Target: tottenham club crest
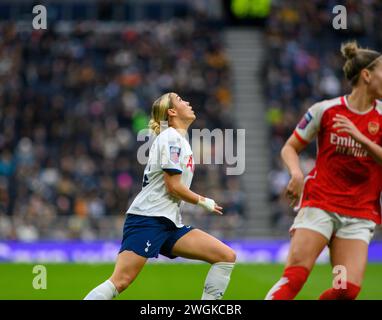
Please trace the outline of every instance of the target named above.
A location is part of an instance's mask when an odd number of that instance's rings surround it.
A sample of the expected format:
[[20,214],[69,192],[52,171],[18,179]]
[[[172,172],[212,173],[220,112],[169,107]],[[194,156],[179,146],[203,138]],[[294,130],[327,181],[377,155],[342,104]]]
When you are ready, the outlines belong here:
[[380,123],[374,122],[369,122],[368,125],[368,130],[370,134],[375,135],[378,133],[380,125],[378,124]]
[[147,253],[149,251],[149,247],[153,244],[150,243],[150,241],[149,239],[146,243],[146,248],[143,250]]

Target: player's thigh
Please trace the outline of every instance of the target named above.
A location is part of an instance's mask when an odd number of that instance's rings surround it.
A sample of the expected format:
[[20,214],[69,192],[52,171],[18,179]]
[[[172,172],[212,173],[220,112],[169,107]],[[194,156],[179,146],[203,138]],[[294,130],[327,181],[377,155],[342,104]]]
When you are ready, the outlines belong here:
[[210,263],[225,262],[235,262],[236,256],[235,251],[219,240],[205,232],[201,230],[197,229],[193,229],[178,240],[175,244],[172,249],[172,254],[185,258],[205,261]]
[[132,251],[125,250],[120,253],[117,258],[114,271],[111,278],[114,284],[120,284],[124,287],[132,283],[144,266],[147,260],[147,258],[138,255]]
[[303,228],[299,228],[294,230],[291,240],[287,261],[286,265],[287,267],[294,266],[302,266],[310,270],[314,267],[315,262],[319,255],[326,246],[328,242],[328,239],[320,233],[316,231],[308,229]]
[[346,239],[335,237],[332,241],[330,245],[330,252],[331,262],[333,267],[337,266],[341,266],[345,267],[346,275],[346,281],[348,281],[359,286],[361,286],[366,268],[368,256],[368,243],[362,240],[356,239]]

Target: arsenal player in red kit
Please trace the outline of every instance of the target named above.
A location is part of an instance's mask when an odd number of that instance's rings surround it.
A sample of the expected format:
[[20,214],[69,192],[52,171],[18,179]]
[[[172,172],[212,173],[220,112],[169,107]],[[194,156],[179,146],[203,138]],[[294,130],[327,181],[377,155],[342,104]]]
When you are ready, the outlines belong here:
[[[382,55],[375,51],[359,48],[355,41],[342,45],[341,51],[346,60],[343,70],[352,87],[352,94],[316,103],[308,110],[282,149],[281,156],[289,171],[291,178],[286,190],[286,194],[298,213],[291,228],[291,243],[285,269],[282,277],[267,294],[266,300],[281,300],[293,299],[303,287],[319,255],[325,247],[329,247],[332,266],[343,266],[347,272],[342,274],[347,279],[323,292],[319,298],[323,300],[334,299],[351,300],[356,298],[360,291],[367,262],[368,245],[373,235],[376,225],[381,223],[382,187],[382,103],[377,100],[382,98]],[[315,138],[317,143],[317,156],[315,168],[304,178],[299,162],[299,153]]]

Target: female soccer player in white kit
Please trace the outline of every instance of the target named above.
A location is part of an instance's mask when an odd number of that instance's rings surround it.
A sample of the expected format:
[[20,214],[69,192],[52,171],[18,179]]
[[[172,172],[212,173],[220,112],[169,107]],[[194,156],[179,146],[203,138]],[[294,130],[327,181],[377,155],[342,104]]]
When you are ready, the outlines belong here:
[[[202,296],[202,300],[216,300],[222,298],[230,280],[236,257],[235,253],[231,248],[212,236],[200,230],[182,224],[181,209],[183,201],[198,205],[215,214],[222,214],[222,208],[216,204],[214,200],[204,197],[193,192],[189,189],[193,177],[194,165],[191,148],[185,137],[187,130],[196,117],[189,103],[182,100],[176,93],[166,93],[154,102],[149,126],[157,135],[150,149],[149,158],[144,173],[142,190],[137,196],[127,211],[126,221],[124,227],[123,238],[113,274],[110,278],[95,288],[86,296],[84,300],[105,300],[114,298],[132,283],[144,266],[148,258],[157,257],[159,253],[170,258],[181,257],[206,261],[212,265],[206,279]],[[161,121],[167,121],[169,127],[160,133]]]

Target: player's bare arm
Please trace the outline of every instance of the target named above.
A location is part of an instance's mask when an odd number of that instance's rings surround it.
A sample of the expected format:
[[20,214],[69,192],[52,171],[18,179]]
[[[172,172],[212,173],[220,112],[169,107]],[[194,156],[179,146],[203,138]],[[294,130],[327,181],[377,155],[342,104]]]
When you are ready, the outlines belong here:
[[343,115],[338,114],[334,119],[335,123],[333,126],[334,128],[338,128],[338,132],[343,132],[347,133],[363,146],[374,160],[378,163],[382,165],[382,147],[375,143],[362,133],[359,130],[350,119]]
[[216,204],[214,200],[206,198],[195,193],[185,186],[181,181],[181,174],[177,173],[164,172],[164,180],[166,188],[168,193],[175,197],[184,201],[190,203],[197,205],[198,204],[210,211],[219,214],[223,214],[221,210],[224,209],[217,204]]
[[281,156],[283,161],[288,169],[291,178],[286,188],[286,195],[290,201],[290,206],[294,206],[300,197],[303,188],[304,180],[304,175],[301,169],[299,159],[299,153],[307,146],[297,139],[295,135],[292,135],[287,141],[281,151]]

